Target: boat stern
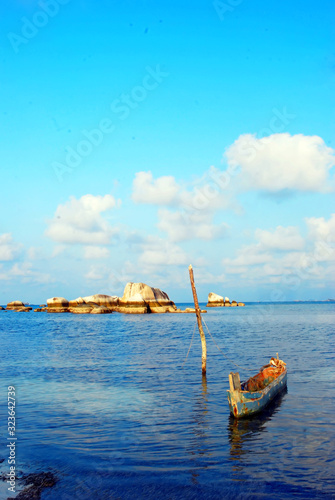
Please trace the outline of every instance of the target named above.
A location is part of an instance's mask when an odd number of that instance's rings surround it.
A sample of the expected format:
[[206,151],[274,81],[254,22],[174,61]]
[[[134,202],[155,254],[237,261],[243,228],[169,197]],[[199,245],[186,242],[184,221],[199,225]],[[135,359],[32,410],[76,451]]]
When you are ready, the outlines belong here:
[[[287,372],[285,368],[283,373],[263,390],[253,392],[249,392],[237,389],[235,383],[237,380],[233,377],[237,374],[229,374],[230,388],[227,392],[228,401],[231,414],[236,418],[247,417],[259,412],[266,406],[267,406],[274,397],[286,387],[287,383]],[[231,383],[231,378],[233,379]]]
[[239,373],[237,371],[236,373],[230,372],[229,376],[229,380],[230,388],[227,392],[228,401],[230,409],[231,414],[237,418],[247,414],[248,410],[245,404],[243,404],[241,393],[241,385]]

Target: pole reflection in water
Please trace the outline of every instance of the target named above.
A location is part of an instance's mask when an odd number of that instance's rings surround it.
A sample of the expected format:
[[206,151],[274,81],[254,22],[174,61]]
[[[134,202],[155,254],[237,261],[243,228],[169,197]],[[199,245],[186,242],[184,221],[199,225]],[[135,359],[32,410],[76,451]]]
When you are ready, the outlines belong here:
[[271,404],[260,413],[250,418],[235,419],[232,415],[229,416],[228,429],[228,433],[230,445],[230,459],[233,463],[232,472],[235,480],[239,480],[243,478],[239,475],[244,469],[245,463],[250,451],[247,444],[259,438],[261,433],[266,431],[267,424],[279,410],[287,391],[286,387],[271,403]]
[[197,483],[199,475],[199,468],[203,469],[207,468],[207,462],[206,458],[210,457],[212,453],[210,452],[208,430],[209,426],[208,421],[208,394],[206,373],[202,374],[201,394],[200,391],[195,403],[194,411],[192,415],[192,419],[194,423],[192,430],[195,436],[191,440],[191,446],[190,453],[196,469],[190,471],[192,483]]

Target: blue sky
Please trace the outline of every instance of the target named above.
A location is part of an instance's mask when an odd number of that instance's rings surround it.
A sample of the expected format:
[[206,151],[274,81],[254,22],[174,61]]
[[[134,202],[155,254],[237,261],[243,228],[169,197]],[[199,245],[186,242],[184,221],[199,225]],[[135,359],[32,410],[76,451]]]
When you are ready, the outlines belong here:
[[175,302],[191,300],[187,266],[192,262],[201,302],[212,292],[243,301],[265,300],[326,299],[334,296],[335,225],[334,204],[334,53],[333,2],[243,0],[175,2],[141,1],[46,0],[39,2],[16,0],[1,3],[1,141],[0,304],[16,299],[37,303],[55,295],[69,298],[96,293],[121,295],[127,281],[141,281],[165,290]]

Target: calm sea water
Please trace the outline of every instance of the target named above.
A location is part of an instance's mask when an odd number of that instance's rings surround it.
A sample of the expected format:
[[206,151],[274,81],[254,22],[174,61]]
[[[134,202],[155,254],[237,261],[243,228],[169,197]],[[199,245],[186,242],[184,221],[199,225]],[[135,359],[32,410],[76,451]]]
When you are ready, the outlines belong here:
[[[55,487],[43,490],[42,499],[57,500],[82,499],[177,499],[268,498],[277,499],[300,498],[335,498],[335,336],[334,331],[335,303],[249,304],[244,308],[210,308],[204,318],[217,343],[228,358],[255,372],[277,352],[288,365],[288,390],[261,415],[250,420],[235,421],[230,417],[226,394],[229,372],[238,370],[216,347],[207,332],[208,363],[206,380],[201,376],[201,345],[197,330],[187,362],[182,368],[190,343],[195,323],[194,314],[136,315],[88,315],[0,312],[1,358],[1,405],[0,424],[2,443],[0,453],[2,473],[8,473],[7,422],[7,385],[15,386],[17,395],[17,469],[23,472],[53,471],[59,479]],[[239,369],[242,378],[248,378],[249,372]]]

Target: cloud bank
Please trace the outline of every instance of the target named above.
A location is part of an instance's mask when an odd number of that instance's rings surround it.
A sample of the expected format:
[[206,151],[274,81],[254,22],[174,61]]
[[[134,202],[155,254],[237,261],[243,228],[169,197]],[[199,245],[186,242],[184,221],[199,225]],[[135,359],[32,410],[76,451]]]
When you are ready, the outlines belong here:
[[78,199],[71,197],[69,201],[58,206],[53,219],[49,222],[49,226],[45,233],[51,239],[59,243],[71,244],[75,243],[89,245],[106,245],[110,243],[112,236],[118,232],[117,229],[111,227],[107,221],[101,214],[117,207],[119,203],[112,195],[98,196],[87,194]]
[[242,135],[226,150],[225,155],[230,168],[241,167],[241,187],[246,190],[263,190],[271,192],[277,192],[285,190],[292,190],[318,192],[327,192],[334,189],[334,183],[329,176],[329,171],[335,164],[334,150],[326,145],[320,136],[307,136],[300,134],[291,136],[288,132],[280,134],[275,134],[259,139],[255,135],[249,134]]

